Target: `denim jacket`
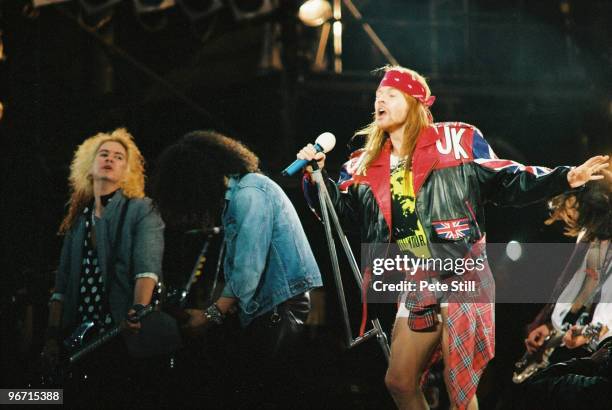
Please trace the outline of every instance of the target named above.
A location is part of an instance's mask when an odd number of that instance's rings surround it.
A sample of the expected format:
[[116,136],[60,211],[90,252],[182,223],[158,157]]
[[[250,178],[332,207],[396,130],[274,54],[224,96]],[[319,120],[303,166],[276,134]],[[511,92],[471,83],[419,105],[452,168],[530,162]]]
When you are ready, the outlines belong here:
[[222,296],[238,298],[239,316],[242,325],[246,326],[255,318],[271,310],[276,306],[292,297],[318,286],[322,286],[320,272],[298,216],[291,202],[279,186],[266,176],[255,173],[250,173],[240,177],[230,177],[225,197],[226,203],[223,219],[225,233],[226,251],[224,266],[226,284]]
[[[152,207],[150,199],[127,199],[120,189],[114,195],[95,226],[95,232],[97,243],[98,259],[106,287],[111,314],[116,324],[125,319],[127,312],[133,301],[135,279],[149,277],[157,280],[161,279],[162,258],[164,246],[164,224],[159,215]],[[69,329],[78,323],[77,310],[79,295],[79,280],[81,273],[83,244],[85,233],[85,217],[80,215],[65,236],[55,283],[55,291],[50,300],[63,300],[62,328]],[[111,254],[116,247],[114,242],[120,236],[120,243],[115,260],[115,277],[107,278],[109,270],[108,265],[112,258]],[[117,236],[117,231],[121,212],[124,206],[127,206],[121,234]]]

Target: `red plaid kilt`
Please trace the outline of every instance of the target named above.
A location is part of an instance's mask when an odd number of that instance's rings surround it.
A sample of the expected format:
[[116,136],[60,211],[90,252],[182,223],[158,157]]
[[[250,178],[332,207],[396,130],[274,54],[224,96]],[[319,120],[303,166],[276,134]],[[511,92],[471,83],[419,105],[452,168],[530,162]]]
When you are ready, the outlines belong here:
[[447,388],[452,401],[461,409],[465,409],[474,395],[475,395],[480,378],[489,360],[494,357],[495,341],[494,316],[494,308],[493,303],[449,303],[448,310],[449,350],[449,358],[446,367],[451,383]]
[[[494,356],[495,337],[494,328],[494,285],[491,273],[487,265],[487,269],[480,272],[470,272],[465,279],[472,279],[477,280],[481,291],[479,295],[468,300],[448,299],[449,358],[444,368],[448,373],[451,384],[447,386],[451,400],[460,409],[465,409],[476,392],[480,378],[487,364]],[[421,330],[429,328],[438,323],[437,310],[438,301],[435,293],[427,291],[411,292],[406,295],[406,306],[410,312],[408,320],[409,327],[414,330]],[[412,278],[416,281],[431,278],[432,274],[428,272],[420,272]],[[439,352],[432,356],[431,366],[440,356]],[[441,282],[449,282],[454,278],[449,278]]]

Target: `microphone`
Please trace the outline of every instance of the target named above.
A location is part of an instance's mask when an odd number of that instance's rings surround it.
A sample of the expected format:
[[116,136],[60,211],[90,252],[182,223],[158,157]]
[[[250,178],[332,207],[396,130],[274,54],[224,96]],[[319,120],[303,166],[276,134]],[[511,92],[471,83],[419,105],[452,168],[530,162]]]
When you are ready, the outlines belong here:
[[[318,152],[322,152],[326,153],[330,151],[334,148],[336,141],[335,137],[332,133],[328,132],[324,132],[318,136],[316,140],[314,145],[314,149]],[[290,165],[286,169],[282,171],[282,176],[289,176],[293,175],[298,172],[307,165],[309,161],[304,159],[297,159]]]

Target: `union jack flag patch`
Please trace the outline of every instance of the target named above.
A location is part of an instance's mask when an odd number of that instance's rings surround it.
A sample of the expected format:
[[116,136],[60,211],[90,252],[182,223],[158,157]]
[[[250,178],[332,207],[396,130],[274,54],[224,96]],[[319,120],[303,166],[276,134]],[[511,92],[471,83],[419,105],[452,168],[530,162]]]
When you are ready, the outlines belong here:
[[440,221],[433,221],[432,224],[437,235],[442,238],[447,239],[454,240],[459,239],[465,237],[470,230],[469,222],[468,218],[460,218],[456,219]]
[[500,159],[486,159],[478,158],[473,161],[495,171],[508,171],[512,173],[523,172],[527,172],[536,176],[536,177],[540,177],[548,174],[552,171],[550,168],[539,166],[526,166],[517,162],[508,160]]

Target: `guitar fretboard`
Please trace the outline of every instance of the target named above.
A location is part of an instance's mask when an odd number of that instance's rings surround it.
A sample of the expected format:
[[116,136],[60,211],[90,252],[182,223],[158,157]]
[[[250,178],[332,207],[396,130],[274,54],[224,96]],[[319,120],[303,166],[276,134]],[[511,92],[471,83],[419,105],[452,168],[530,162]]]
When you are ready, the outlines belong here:
[[[108,331],[96,337],[88,343],[80,348],[72,354],[70,356],[69,361],[71,364],[74,363],[84,356],[106,343],[116,336],[122,332],[123,328],[121,324],[117,324],[112,328]],[[140,320],[153,311],[153,306],[148,304],[145,308],[136,313],[137,320]]]
[[111,329],[103,334],[97,337],[89,343],[80,349],[70,356],[70,363],[74,363],[85,355],[98,348],[102,345],[108,342],[113,338],[117,336],[121,331],[120,325],[116,325]]

